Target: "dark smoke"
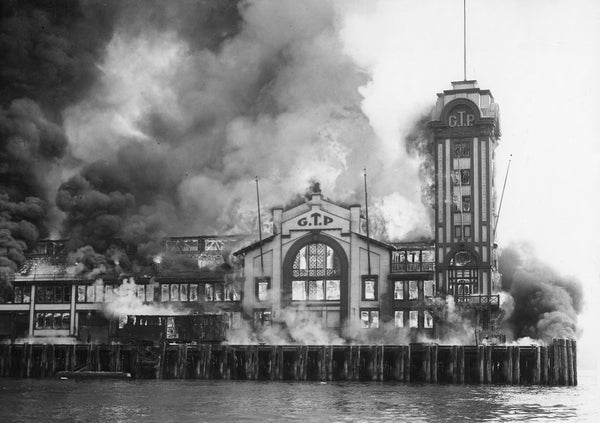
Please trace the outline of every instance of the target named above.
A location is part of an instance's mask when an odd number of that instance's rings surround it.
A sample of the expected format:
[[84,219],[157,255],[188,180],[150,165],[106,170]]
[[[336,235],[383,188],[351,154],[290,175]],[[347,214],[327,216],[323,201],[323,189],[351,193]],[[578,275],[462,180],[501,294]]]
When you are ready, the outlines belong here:
[[23,252],[34,245],[39,237],[49,237],[51,225],[60,218],[52,202],[60,171],[58,166],[68,150],[67,138],[62,127],[61,110],[67,105],[82,98],[98,73],[96,61],[111,31],[108,21],[109,10],[89,1],[83,6],[75,1],[9,1],[0,3],[0,107],[0,232],[0,270],[2,282],[6,282],[24,260]]
[[515,338],[528,337],[549,342],[554,338],[574,338],[578,337],[577,320],[577,315],[582,311],[583,301],[582,283],[573,277],[563,276],[550,266],[540,261],[534,254],[532,247],[527,244],[518,244],[509,246],[503,249],[499,261],[499,269],[502,274],[502,289],[510,294],[514,300],[514,311],[506,322],[512,331]]
[[428,206],[431,213],[431,217],[433,220],[433,208],[435,204],[435,171],[433,137],[427,125],[431,120],[431,110],[426,113],[423,113],[414,123],[405,137],[405,147],[408,154],[420,160],[419,171],[419,176],[421,184],[421,191],[423,203]]

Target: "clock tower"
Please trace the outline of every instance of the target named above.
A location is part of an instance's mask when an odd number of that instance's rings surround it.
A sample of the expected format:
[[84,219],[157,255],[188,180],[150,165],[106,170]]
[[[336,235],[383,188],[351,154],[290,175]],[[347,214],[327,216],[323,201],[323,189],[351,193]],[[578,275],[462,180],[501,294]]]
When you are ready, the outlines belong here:
[[430,127],[432,129],[435,166],[435,239],[436,281],[439,294],[453,295],[457,303],[469,302],[489,305],[488,309],[498,308],[498,296],[493,294],[493,280],[497,277],[495,247],[495,227],[494,152],[500,136],[499,110],[490,91],[479,88],[476,81],[466,80],[452,83],[452,89],[439,94]]

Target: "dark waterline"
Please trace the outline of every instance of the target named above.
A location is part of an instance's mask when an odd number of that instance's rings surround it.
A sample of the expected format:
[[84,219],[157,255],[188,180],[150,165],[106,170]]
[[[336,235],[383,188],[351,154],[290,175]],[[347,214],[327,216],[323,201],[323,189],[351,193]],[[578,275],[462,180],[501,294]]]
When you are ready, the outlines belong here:
[[508,422],[531,421],[598,421],[600,415],[595,412],[599,400],[596,382],[586,378],[576,387],[503,386],[483,385],[472,386],[400,384],[396,383],[306,382],[289,382],[144,380],[114,381],[108,380],[0,379],[0,422],[65,421],[176,422],[269,421],[400,421],[423,422],[504,421]]

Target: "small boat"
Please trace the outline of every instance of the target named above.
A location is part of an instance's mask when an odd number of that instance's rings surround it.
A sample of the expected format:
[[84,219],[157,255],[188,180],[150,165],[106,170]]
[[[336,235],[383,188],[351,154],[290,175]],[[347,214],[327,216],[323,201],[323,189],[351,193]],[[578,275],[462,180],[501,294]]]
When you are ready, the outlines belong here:
[[131,374],[126,372],[97,371],[60,371],[55,374],[55,377],[63,380],[66,379],[126,379],[131,378]]

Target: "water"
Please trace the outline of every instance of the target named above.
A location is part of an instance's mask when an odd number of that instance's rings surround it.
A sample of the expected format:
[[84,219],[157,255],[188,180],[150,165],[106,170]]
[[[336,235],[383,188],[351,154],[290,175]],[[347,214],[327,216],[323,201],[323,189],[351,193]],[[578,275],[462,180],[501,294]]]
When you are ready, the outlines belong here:
[[598,421],[600,413],[597,384],[590,378],[576,387],[472,386],[401,384],[396,383],[304,382],[202,381],[148,380],[114,381],[110,380],[0,379],[0,422],[64,421],[171,422],[306,421],[380,421],[453,422],[474,421],[533,422]]

